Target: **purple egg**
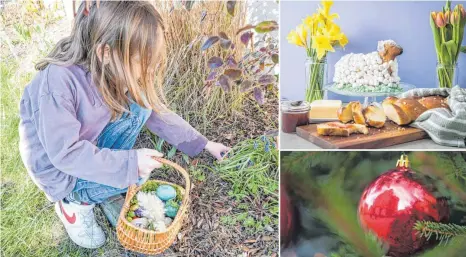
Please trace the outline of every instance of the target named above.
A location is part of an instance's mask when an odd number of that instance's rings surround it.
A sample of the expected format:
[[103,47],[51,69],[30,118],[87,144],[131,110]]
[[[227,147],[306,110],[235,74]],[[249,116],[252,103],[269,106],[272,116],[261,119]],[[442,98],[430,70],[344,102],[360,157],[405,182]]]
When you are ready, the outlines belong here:
[[142,217],[142,210],[143,209],[139,208],[134,211],[134,212],[137,217]]

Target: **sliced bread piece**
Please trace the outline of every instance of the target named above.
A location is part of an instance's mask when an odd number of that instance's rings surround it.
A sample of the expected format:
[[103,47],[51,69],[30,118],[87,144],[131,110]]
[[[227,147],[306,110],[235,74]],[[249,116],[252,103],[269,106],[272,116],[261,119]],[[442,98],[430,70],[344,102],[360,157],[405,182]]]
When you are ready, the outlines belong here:
[[394,122],[399,125],[405,125],[410,123],[411,121],[410,117],[398,106],[388,102],[384,102],[383,104],[383,108],[384,112],[388,119]]
[[319,135],[336,136],[343,136],[347,137],[351,135],[349,134],[356,133],[369,134],[368,128],[364,125],[356,124],[344,124],[340,122],[328,122],[330,123],[325,123],[317,125],[317,132]]
[[390,97],[385,98],[382,103],[382,105],[390,103],[390,104],[394,104],[397,100],[399,100],[398,98],[393,96],[388,96]]
[[352,106],[352,113],[354,122],[357,124],[365,125],[366,124],[364,116],[362,112],[362,107],[361,103],[357,102],[355,102]]
[[352,107],[356,102],[350,102],[349,104],[340,108],[337,113],[338,118],[341,122],[346,123],[347,123],[353,120],[353,114]]
[[367,125],[378,128],[380,128],[384,126],[386,120],[386,116],[383,110],[383,109],[373,105],[369,106],[363,110],[363,114],[365,118]]

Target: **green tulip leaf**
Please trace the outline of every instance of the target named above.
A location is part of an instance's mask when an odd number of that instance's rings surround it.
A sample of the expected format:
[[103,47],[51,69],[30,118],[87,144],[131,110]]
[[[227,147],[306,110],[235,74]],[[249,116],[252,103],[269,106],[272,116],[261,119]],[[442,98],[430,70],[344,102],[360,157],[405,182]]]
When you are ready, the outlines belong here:
[[450,57],[450,60],[454,60],[456,56],[458,49],[457,45],[453,40],[449,40],[451,41],[444,42],[444,45],[447,50],[448,53]]
[[461,52],[466,53],[466,46],[462,46],[461,48]]
[[441,57],[442,63],[446,64],[449,63],[450,63],[450,56],[445,42],[444,41],[441,45],[440,49],[440,53],[439,54]]

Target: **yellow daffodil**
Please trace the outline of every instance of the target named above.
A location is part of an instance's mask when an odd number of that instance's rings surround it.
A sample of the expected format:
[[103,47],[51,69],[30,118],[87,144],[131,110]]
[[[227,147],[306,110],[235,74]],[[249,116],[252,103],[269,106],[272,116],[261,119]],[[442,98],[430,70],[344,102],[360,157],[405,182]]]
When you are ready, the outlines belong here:
[[324,12],[326,16],[328,16],[330,12],[330,9],[333,5],[333,1],[322,1],[322,3],[324,7]]
[[333,3],[333,1],[322,1],[322,5],[325,7],[323,9],[321,8],[318,9],[319,13],[325,17],[327,19],[331,21],[334,19],[339,18],[339,15],[335,13],[331,14],[330,13],[330,8],[332,7]]
[[343,47],[348,43],[348,39],[346,37],[341,31],[340,27],[337,25],[333,23],[329,23],[323,31],[323,35],[327,36],[330,40],[333,47],[334,46],[337,44],[338,44],[342,47]]
[[308,37],[308,27],[303,24],[301,24],[297,26],[296,31],[301,40],[302,43],[303,41],[305,45],[307,45]]
[[312,24],[314,24],[316,19],[316,14],[311,15],[313,16],[308,16],[303,20],[303,24],[305,24],[309,26]]
[[287,39],[290,43],[305,48],[309,58],[311,58],[320,60],[325,57],[327,52],[334,52],[334,46],[339,46],[343,47],[348,43],[348,39],[339,26],[333,22],[333,19],[338,18],[338,14],[331,14],[330,10],[333,5],[333,1],[322,1],[322,5],[318,8],[317,12],[305,18],[300,25],[299,25],[287,35]]
[[329,38],[323,35],[312,36],[312,45],[311,47],[316,50],[317,56],[317,57],[319,60],[323,58],[325,55],[327,51],[335,52],[333,51],[335,51],[331,44],[331,42]]
[[294,30],[293,30],[288,34],[287,39],[289,43],[294,44],[301,47],[305,47],[305,41],[304,43],[298,33]]
[[[325,64],[325,57],[328,52],[335,52],[334,46],[339,46],[343,47],[348,43],[348,39],[337,24],[334,23],[333,20],[340,17],[335,13],[331,14],[330,11],[334,1],[322,1],[322,5],[318,8],[316,13],[306,17],[297,27],[288,34],[287,39],[291,44],[294,44],[305,48],[307,56],[313,63]],[[324,81],[321,77],[322,69],[326,66],[320,65],[310,65],[308,68],[309,82],[306,91],[306,95],[305,99],[310,102],[318,99],[322,99],[322,90],[324,85]]]
[[345,47],[346,43],[347,45],[348,43],[349,42],[347,37],[345,36],[347,35],[342,34],[342,36],[340,40],[339,39],[339,43],[341,47]]
[[330,23],[323,32],[323,34],[330,38],[331,41],[336,41],[340,40],[342,34],[341,33],[340,27],[338,25],[331,23]]
[[307,26],[311,35],[315,34],[317,30],[318,26],[318,22],[317,15],[315,14],[311,15],[313,16],[308,16],[303,20],[303,24]]

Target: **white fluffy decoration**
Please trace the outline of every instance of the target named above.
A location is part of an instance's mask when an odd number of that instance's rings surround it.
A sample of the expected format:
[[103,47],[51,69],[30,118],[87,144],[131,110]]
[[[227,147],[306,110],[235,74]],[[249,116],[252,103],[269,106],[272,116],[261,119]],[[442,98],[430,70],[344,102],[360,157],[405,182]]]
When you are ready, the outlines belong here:
[[[347,84],[351,84],[356,87],[362,85],[375,87],[381,84],[396,84],[400,82],[400,78],[398,75],[398,65],[396,59],[387,63],[383,63],[383,61],[377,52],[372,52],[367,54],[357,54],[351,53],[344,56],[335,64],[335,72],[333,81],[338,84],[342,85]],[[391,73],[390,75],[389,68],[391,68]]]
[[166,226],[169,226],[172,222],[173,220],[169,217],[165,217],[165,220],[164,221]]
[[378,41],[377,51],[380,52],[384,51],[385,47],[386,44],[394,46],[398,48],[401,48],[401,46],[397,44],[394,40],[381,40],[383,41]]
[[138,227],[143,228],[144,228],[144,229],[148,227],[149,221],[147,218],[142,217],[142,218],[133,219],[130,223]]
[[137,197],[138,203],[142,210],[142,215],[147,218],[157,232],[165,232],[166,230],[165,220],[164,205],[163,201],[158,198],[155,194],[151,193],[146,193],[141,191],[137,193]]

